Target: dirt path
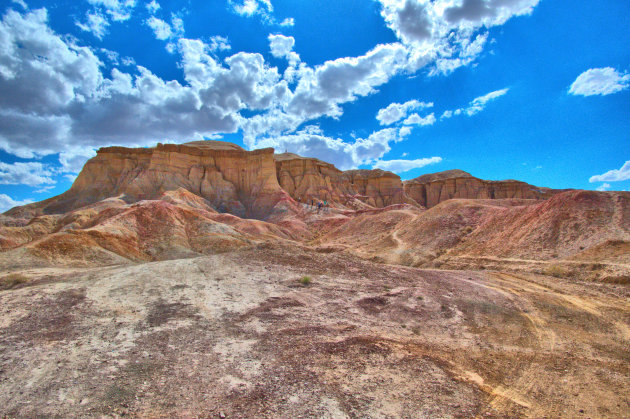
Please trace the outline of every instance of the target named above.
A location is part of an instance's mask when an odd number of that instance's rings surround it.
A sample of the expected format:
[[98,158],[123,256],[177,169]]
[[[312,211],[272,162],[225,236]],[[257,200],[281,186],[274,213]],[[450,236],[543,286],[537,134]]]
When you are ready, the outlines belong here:
[[[32,271],[34,280],[15,289],[0,292],[0,416],[85,416],[216,417],[221,413],[228,417],[630,417],[630,347],[627,333],[630,322],[630,292],[621,285],[575,283],[542,276],[485,272],[425,270],[373,263],[345,254],[324,254],[298,247],[262,246],[256,249],[205,257],[90,270]],[[298,281],[305,276],[312,278],[308,286]]]

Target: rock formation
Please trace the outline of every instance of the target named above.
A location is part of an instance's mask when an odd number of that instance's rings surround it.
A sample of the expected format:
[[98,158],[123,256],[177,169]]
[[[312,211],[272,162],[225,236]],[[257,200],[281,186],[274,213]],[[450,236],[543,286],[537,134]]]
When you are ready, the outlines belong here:
[[275,155],[278,181],[281,187],[295,199],[300,199],[304,202],[308,202],[312,199],[330,201],[344,206],[361,207],[361,203],[373,207],[381,208],[389,205],[407,203],[416,204],[405,195],[402,182],[399,176],[391,172],[378,169],[370,170],[354,170],[342,171],[330,164],[314,158],[306,158],[290,153],[284,153]]
[[216,141],[199,141],[180,145],[160,144],[153,148],[135,148],[111,147],[98,149],[97,156],[88,161],[68,192],[49,200],[22,208],[36,215],[41,214],[63,213],[111,197],[121,196],[126,203],[147,199],[156,199],[165,192],[183,188],[205,199],[219,212],[227,212],[242,217],[262,219],[268,217],[279,202],[290,199],[278,183],[275,170],[274,153],[272,148],[248,151],[234,144]]
[[446,200],[455,198],[468,199],[547,199],[557,193],[565,191],[533,186],[516,180],[493,181],[479,179],[462,170],[450,170],[433,174],[424,175],[404,182],[404,189],[406,194],[420,204],[428,208],[432,207]]

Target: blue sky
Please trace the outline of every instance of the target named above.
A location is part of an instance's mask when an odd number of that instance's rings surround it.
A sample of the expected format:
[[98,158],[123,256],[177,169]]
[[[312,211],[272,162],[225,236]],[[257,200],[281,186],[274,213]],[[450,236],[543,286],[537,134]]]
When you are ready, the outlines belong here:
[[458,168],[485,179],[517,179],[541,186],[609,190],[630,190],[630,19],[629,1],[479,0],[347,0],[341,2],[280,0],[72,0],[3,0],[0,9],[0,210],[65,192],[86,160],[100,147],[110,145],[147,147],[159,142],[184,142],[202,139],[227,139],[250,149],[270,146],[329,161],[341,169],[381,167],[409,179],[422,174]]

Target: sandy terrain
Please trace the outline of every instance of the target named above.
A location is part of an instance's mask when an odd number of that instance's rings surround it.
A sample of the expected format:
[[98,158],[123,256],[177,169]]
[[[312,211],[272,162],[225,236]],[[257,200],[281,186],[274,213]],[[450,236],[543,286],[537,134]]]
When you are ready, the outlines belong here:
[[[0,290],[0,416],[29,416],[269,417],[630,417],[630,289],[623,285],[580,282],[531,274],[428,270],[373,263],[344,253],[321,253],[295,246],[265,245],[217,255],[133,265],[93,268],[33,268],[20,271],[23,279],[9,289]],[[305,276],[311,277],[309,285],[299,282]]]

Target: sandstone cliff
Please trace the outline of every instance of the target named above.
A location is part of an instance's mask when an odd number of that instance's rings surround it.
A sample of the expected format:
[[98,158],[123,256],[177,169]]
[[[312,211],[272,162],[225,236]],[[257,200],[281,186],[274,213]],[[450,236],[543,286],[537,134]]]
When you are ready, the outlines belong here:
[[68,192],[49,200],[23,207],[21,211],[32,215],[62,213],[112,197],[120,197],[127,202],[158,198],[165,192],[183,188],[207,200],[216,210],[250,218],[265,218],[272,214],[275,206],[282,201],[290,201],[288,195],[281,189],[276,177],[273,148],[247,151],[234,144],[216,141],[201,141],[181,145],[159,144],[153,148],[137,148],[109,147],[100,149],[95,157],[88,161]]
[[405,203],[416,204],[405,195],[401,178],[394,173],[378,169],[372,170],[356,170],[342,171],[330,164],[314,158],[306,158],[290,153],[275,154],[277,176],[280,186],[295,199],[299,199],[303,202],[308,202],[312,199],[326,201],[355,208],[364,205],[380,208],[391,205]]
[[446,200],[455,198],[468,199],[547,199],[557,193],[565,191],[533,186],[516,180],[493,181],[479,179],[462,170],[450,170],[433,174],[424,175],[404,182],[404,190],[406,194],[420,204],[429,208],[434,206]]

